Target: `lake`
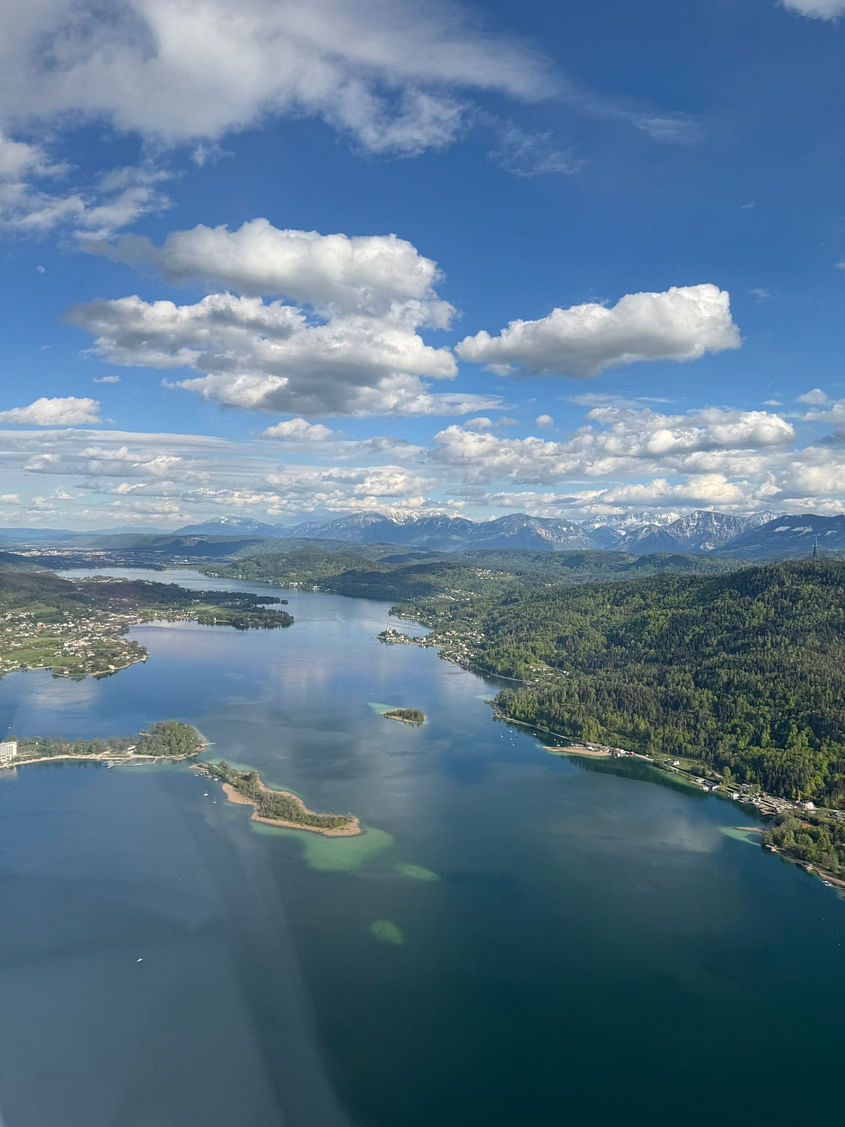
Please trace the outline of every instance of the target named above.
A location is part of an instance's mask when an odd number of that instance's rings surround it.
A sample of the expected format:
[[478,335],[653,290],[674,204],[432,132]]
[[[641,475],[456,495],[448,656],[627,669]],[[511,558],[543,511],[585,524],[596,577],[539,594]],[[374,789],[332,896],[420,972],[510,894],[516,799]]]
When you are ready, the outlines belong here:
[[[259,826],[188,766],[41,764],[0,773],[0,990],[0,1109],[5,1127],[273,1127],[475,1127],[544,1121],[610,1124],[621,1120],[790,1124],[799,1116],[841,1115],[841,1051],[845,1029],[845,902],[818,881],[729,832],[754,817],[715,797],[673,787],[636,768],[553,757],[531,736],[495,719],[487,702],[496,687],[416,646],[381,646],[375,635],[391,622],[385,602],[285,591],[295,623],[289,630],[245,632],[180,623],[133,629],[151,659],[107,679],[72,682],[36,670],[0,680],[0,726],[19,735],[79,737],[131,734],[156,719],[187,719],[215,743],[209,754],[259,769],[268,785],[294,790],[315,810],[356,813],[368,830],[359,838],[335,839]],[[268,588],[182,573],[119,572],[192,585],[266,592]],[[417,728],[383,719],[374,705],[423,708],[429,721]]]

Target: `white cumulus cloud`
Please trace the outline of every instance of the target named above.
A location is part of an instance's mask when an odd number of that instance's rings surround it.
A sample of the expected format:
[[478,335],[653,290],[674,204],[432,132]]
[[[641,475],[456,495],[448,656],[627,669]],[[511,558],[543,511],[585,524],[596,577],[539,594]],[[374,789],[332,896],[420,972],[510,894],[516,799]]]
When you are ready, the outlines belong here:
[[0,412],[0,422],[12,424],[38,426],[73,426],[99,422],[99,403],[91,398],[63,397],[53,398],[41,397],[27,406],[11,408]]
[[[451,349],[429,345],[420,334],[423,328],[447,328],[454,309],[433,288],[441,277],[435,262],[395,235],[358,237],[276,229],[265,218],[244,223],[238,230],[202,227],[172,233],[159,248],[144,239],[128,238],[95,249],[127,262],[152,264],[170,283],[197,280],[242,291],[210,294],[194,304],[180,306],[171,301],[147,302],[136,296],[90,302],[70,309],[67,319],[95,335],[94,352],[112,363],[161,369],[185,369],[199,373],[176,381],[176,385],[225,406],[300,415],[457,414],[500,407],[498,395],[431,392],[429,381],[455,378],[458,368]],[[279,295],[285,297],[265,302],[260,295]]]
[[796,397],[798,402],[812,406],[825,406],[829,401],[827,394],[821,388],[814,388]]
[[263,433],[263,437],[289,439],[297,441],[317,442],[326,441],[336,433],[330,428],[321,424],[312,424],[300,417],[282,421],[273,426],[266,428]]
[[439,276],[436,262],[420,254],[412,244],[394,235],[351,237],[345,234],[324,235],[314,231],[278,229],[265,218],[255,218],[232,232],[224,226],[212,228],[201,225],[189,230],[171,232],[160,247],[141,237],[125,236],[112,245],[92,245],[89,249],[134,266],[151,265],[168,281],[177,284],[199,281],[213,287],[222,286],[250,296],[282,296],[322,309],[345,312],[389,313],[398,304],[412,303],[413,314],[422,322],[446,328],[453,310],[449,304],[438,299],[433,287]]
[[454,424],[435,434],[431,459],[469,482],[509,481],[550,484],[577,476],[598,477],[615,475],[632,476],[666,471],[702,474],[759,472],[766,463],[759,450],[785,450],[794,437],[793,425],[774,413],[758,411],[747,412],[705,407],[674,417],[651,411],[602,406],[587,413],[590,425],[581,427],[567,441],[551,441],[538,437],[502,438],[488,432],[481,433]]
[[[452,379],[457,371],[454,357],[448,349],[428,346],[416,330],[413,311],[406,307],[382,317],[349,314],[313,324],[301,309],[278,301],[266,303],[257,298],[212,293],[194,305],[179,306],[169,301],[147,302],[136,296],[97,301],[70,309],[67,319],[95,334],[95,351],[112,363],[166,369],[198,369],[206,374],[181,381],[179,385],[209,400],[250,409],[307,414],[431,413],[432,405],[423,380]],[[495,405],[495,401],[469,396],[469,410]],[[447,409],[463,397],[449,397]]]
[[708,353],[741,347],[740,333],[731,316],[729,294],[711,283],[684,287],[673,287],[664,292],[627,294],[613,307],[592,303],[556,310],[536,321],[514,320],[495,337],[484,331],[464,339],[455,349],[462,360],[481,363],[504,375],[516,365],[527,372],[582,377],[594,376],[611,367],[647,360],[693,360]]

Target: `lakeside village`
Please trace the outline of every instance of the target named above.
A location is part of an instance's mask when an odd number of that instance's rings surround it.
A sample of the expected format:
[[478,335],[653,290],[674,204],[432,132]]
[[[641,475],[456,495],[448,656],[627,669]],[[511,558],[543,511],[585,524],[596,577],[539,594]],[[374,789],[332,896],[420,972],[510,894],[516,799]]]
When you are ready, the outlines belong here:
[[147,659],[147,653],[139,644],[126,638],[123,633],[138,620],[138,614],[98,609],[96,617],[80,617],[77,612],[60,614],[55,621],[43,622],[27,611],[13,610],[0,615],[0,677],[8,673],[43,667],[48,656],[54,676],[107,675]]
[[174,584],[97,577],[74,581],[43,573],[10,573],[0,593],[0,676],[17,671],[50,668],[56,677],[106,676],[149,658],[143,645],[127,636],[131,627],[153,621],[190,621],[205,626],[231,626],[237,629],[272,629],[290,626],[294,618],[276,606],[287,601],[276,597],[224,591],[189,591]]

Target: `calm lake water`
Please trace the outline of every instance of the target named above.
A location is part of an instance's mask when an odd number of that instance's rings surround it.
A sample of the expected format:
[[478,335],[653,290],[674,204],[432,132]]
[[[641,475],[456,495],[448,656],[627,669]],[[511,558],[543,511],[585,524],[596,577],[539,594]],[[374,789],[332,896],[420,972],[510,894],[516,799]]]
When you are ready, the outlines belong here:
[[[260,827],[185,764],[119,767],[49,764],[0,773],[0,1107],[5,1127],[408,1127],[586,1123],[792,1123],[798,1116],[839,1121],[845,1008],[845,902],[805,874],[726,832],[753,817],[715,798],[547,754],[535,739],[495,720],[486,701],[494,687],[421,648],[379,645],[375,634],[389,623],[387,603],[283,591],[296,620],[290,630],[245,633],[181,623],[133,630],[151,660],[102,681],[66,682],[39,671],[0,680],[0,728],[22,735],[84,736],[130,734],[157,718],[189,719],[216,743],[211,754],[260,769],[267,783],[296,790],[315,809],[357,813],[367,834],[346,841]],[[430,720],[419,729],[382,719],[372,704],[424,708]],[[202,587],[216,584],[191,573],[148,574]]]

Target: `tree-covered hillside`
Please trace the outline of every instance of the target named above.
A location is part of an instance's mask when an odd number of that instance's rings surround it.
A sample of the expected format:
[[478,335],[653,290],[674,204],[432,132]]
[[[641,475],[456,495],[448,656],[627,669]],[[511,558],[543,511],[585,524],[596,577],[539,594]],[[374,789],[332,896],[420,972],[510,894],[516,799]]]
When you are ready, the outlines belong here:
[[281,586],[302,587],[333,591],[343,595],[406,601],[441,596],[446,600],[474,598],[481,595],[500,597],[507,590],[522,587],[542,587],[550,583],[581,583],[600,580],[617,580],[667,573],[720,574],[744,566],[732,560],[675,554],[636,556],[620,552],[590,551],[550,552],[531,550],[486,549],[460,553],[441,553],[407,550],[377,556],[361,551],[366,545],[327,550],[318,542],[283,550],[246,555],[205,568],[207,573],[222,577],[265,581]]
[[501,600],[479,599],[431,619],[440,637],[450,628],[471,639],[471,662],[485,670],[531,683],[501,692],[497,702],[506,715],[569,735],[658,754],[692,756],[787,797],[809,796],[845,803],[845,565],[833,562],[796,562],[751,568],[716,578],[665,576],[636,582],[595,584],[516,592]]

